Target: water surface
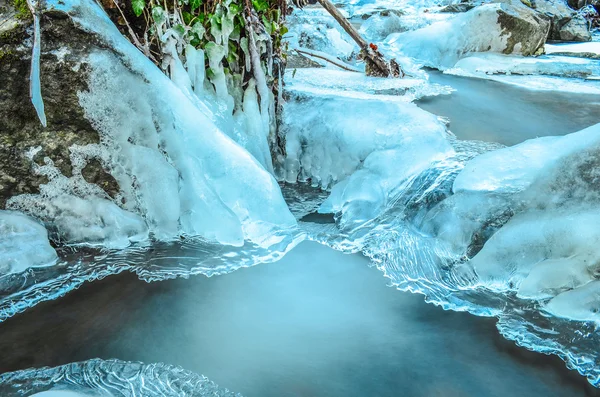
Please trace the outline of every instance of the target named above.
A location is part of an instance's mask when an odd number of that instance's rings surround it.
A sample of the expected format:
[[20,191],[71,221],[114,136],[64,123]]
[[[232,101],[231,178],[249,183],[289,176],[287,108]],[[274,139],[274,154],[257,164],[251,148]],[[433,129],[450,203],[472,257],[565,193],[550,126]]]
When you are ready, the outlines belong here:
[[532,138],[551,135],[563,135],[578,131],[600,122],[600,96],[565,92],[533,90],[493,81],[458,76],[446,75],[436,70],[428,70],[431,82],[453,86],[457,90],[450,95],[426,98],[417,102],[420,108],[450,119],[450,129],[459,139],[497,142],[507,145],[513,145]]
[[0,324],[1,372],[34,366],[55,365],[98,357],[174,364],[205,375],[222,386],[249,396],[566,396],[600,395],[581,376],[566,369],[558,358],[528,352],[501,338],[495,328],[493,319],[475,317],[465,313],[447,312],[423,301],[423,297],[386,287],[386,279],[360,255],[346,255],[315,243],[304,242],[278,262],[239,270],[227,275],[208,278],[201,276],[147,284],[126,273],[88,284],[58,300],[43,303]]

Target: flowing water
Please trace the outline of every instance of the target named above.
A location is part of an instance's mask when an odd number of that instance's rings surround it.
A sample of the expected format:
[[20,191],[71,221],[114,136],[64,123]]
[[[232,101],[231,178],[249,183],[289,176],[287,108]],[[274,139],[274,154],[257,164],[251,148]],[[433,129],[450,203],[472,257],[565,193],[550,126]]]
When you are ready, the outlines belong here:
[[4,353],[0,365],[1,372],[29,367],[54,366],[97,357],[174,364],[205,375],[222,386],[249,396],[506,396],[555,396],[600,395],[581,377],[567,370],[559,359],[521,350],[498,335],[493,320],[449,311],[424,303],[421,296],[386,288],[386,279],[360,255],[346,255],[313,242],[303,242],[278,262],[242,269],[227,275],[208,278],[201,276],[147,284],[126,273],[89,284],[59,300],[44,303],[2,323],[1,349]]

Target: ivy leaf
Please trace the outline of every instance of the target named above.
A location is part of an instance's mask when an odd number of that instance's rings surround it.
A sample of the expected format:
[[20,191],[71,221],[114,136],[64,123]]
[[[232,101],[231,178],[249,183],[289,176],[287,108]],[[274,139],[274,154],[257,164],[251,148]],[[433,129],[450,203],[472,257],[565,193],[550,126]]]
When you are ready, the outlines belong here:
[[202,39],[204,35],[205,31],[205,29],[202,24],[202,23],[198,21],[194,23],[191,29],[191,32],[196,35],[198,39]]
[[152,16],[155,22],[160,25],[161,24],[166,21],[167,17],[165,12],[162,7],[158,6],[156,6],[152,8]]
[[267,10],[269,7],[267,0],[252,0],[252,2],[253,6],[257,12],[261,12]]
[[229,12],[235,15],[239,14],[241,9],[237,4],[233,4],[233,3],[229,5]]
[[184,23],[188,26],[193,18],[192,14],[186,11],[182,11],[182,15]]
[[173,27],[173,30],[179,34],[179,35],[183,37],[185,33],[185,28],[182,24],[178,24]]
[[190,0],[190,7],[192,12],[197,9],[202,5],[203,1],[204,0]]
[[145,6],[146,5],[145,0],[132,0],[132,7],[134,14],[138,17],[141,15]]

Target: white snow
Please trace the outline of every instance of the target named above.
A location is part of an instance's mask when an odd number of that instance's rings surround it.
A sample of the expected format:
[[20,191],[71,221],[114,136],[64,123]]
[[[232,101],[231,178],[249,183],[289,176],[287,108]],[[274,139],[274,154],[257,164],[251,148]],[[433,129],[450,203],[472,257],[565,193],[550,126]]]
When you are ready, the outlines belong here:
[[34,267],[49,266],[55,264],[58,258],[54,249],[50,246],[46,229],[38,222],[34,219],[19,212],[0,210],[0,277],[12,273],[18,273],[24,271],[30,267]]

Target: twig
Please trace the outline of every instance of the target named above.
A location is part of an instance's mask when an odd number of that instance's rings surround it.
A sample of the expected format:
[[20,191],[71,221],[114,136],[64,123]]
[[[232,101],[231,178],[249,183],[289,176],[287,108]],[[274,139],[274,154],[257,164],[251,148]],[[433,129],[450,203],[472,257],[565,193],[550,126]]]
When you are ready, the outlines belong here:
[[320,54],[307,49],[294,48],[294,51],[298,52],[298,53],[321,59],[326,61],[338,67],[348,71],[357,72],[361,72],[358,69],[346,64],[339,59]]

